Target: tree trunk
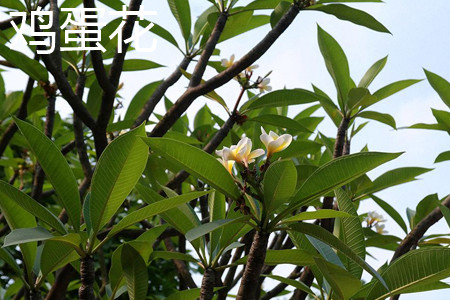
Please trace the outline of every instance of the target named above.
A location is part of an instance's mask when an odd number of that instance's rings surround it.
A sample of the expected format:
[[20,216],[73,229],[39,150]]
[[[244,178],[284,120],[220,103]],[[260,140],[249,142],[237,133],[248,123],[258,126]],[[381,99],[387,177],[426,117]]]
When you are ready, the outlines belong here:
[[80,269],[81,281],[81,285],[79,289],[79,300],[95,300],[94,291],[94,278],[95,274],[94,269],[94,262],[92,256],[87,256],[83,258],[82,257]]
[[257,231],[254,236],[252,245],[249,253],[247,262],[241,282],[238,294],[236,300],[255,300],[260,296],[255,294],[257,294],[259,278],[263,267],[267,250],[269,235],[268,233]]
[[215,278],[215,272],[213,269],[207,268],[204,273],[202,283],[200,296],[200,300],[210,300],[212,299],[214,294]]

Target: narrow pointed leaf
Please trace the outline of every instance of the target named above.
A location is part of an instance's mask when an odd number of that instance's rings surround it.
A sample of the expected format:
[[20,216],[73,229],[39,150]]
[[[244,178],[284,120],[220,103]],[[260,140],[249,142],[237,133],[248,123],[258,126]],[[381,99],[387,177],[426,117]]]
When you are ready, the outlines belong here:
[[403,229],[405,233],[409,233],[407,231],[407,227],[405,222],[399,213],[390,205],[386,202],[379,198],[371,194],[371,198],[392,218],[393,218],[396,223]]
[[434,73],[424,69],[424,71],[429,82],[433,88],[439,95],[440,97],[446,105],[450,108],[450,84],[447,80],[440,76]]
[[49,239],[54,236],[43,227],[35,227],[33,228],[21,228],[13,230],[5,237],[4,242],[4,247],[21,244],[45,240]]
[[[55,144],[46,136],[40,130],[24,121],[15,118],[15,121],[33,153],[37,158],[48,179],[54,188],[63,207],[65,208],[71,223],[76,231],[78,231],[80,226],[81,205],[77,182],[74,175],[65,158]],[[60,175],[64,173],[64,177]]]
[[270,165],[264,177],[264,202],[268,213],[271,214],[292,196],[295,191],[297,180],[297,171],[294,164],[291,160],[281,160]]
[[302,89],[293,89],[289,90],[286,89],[274,91],[264,95],[251,103],[247,108],[247,109],[251,110],[259,108],[268,107],[278,107],[303,104],[318,101],[320,97],[314,93],[310,91]]
[[[416,80],[412,79],[410,80],[403,80],[392,83],[378,90],[373,94],[378,100],[377,102],[382,100],[396,93],[413,85],[423,80]],[[373,104],[375,103],[371,103],[371,105]]]
[[206,223],[192,229],[185,234],[186,239],[190,241],[192,241],[216,230],[232,224],[235,223],[244,222],[250,218],[247,216],[243,216],[243,217],[235,219],[226,219],[218,220]]
[[189,39],[191,31],[191,16],[189,2],[188,0],[168,0],[169,6],[172,13],[178,23],[185,41]]
[[346,212],[342,211],[338,211],[330,209],[319,209],[321,210],[314,211],[310,211],[302,212],[296,215],[282,220],[283,224],[287,223],[291,223],[308,220],[324,219],[333,218],[346,218],[353,217],[352,215]]
[[369,86],[380,72],[381,72],[386,64],[388,57],[389,56],[386,56],[373,64],[368,70],[365,74],[361,80],[358,85],[358,87],[368,88]]
[[128,294],[131,300],[144,300],[146,297],[148,286],[148,278],[147,267],[145,262],[139,253],[131,246],[126,243],[123,247],[121,255],[122,267],[127,283],[128,290]]
[[167,159],[183,168],[190,173],[200,178],[222,193],[234,199],[238,199],[240,196],[240,192],[231,176],[221,163],[217,159],[200,149],[195,147],[175,140],[164,138],[144,138],[143,140],[149,145],[151,149]]
[[393,129],[397,129],[395,120],[391,115],[377,112],[375,111],[363,111],[359,113],[358,112],[358,117],[374,120],[385,124],[393,128]]
[[90,220],[94,234],[111,219],[133,188],[140,177],[145,167],[148,156],[148,148],[138,136],[145,136],[145,128],[142,124],[141,126],[115,139],[104,151],[100,158],[93,175],[91,193],[89,204],[89,210]]

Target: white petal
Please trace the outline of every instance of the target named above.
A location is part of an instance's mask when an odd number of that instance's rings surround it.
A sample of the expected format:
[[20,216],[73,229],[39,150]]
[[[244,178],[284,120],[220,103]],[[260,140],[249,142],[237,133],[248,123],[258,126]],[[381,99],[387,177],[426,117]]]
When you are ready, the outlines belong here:
[[269,143],[268,152],[269,152],[268,155],[278,152],[276,150],[283,144],[283,140],[282,139],[278,139]]
[[276,151],[277,152],[281,151],[285,149],[291,144],[292,140],[292,136],[288,134],[284,134],[278,138],[284,142],[281,145]]
[[222,153],[223,160],[235,160],[235,156],[234,152],[227,148],[224,148],[223,151],[223,155]]
[[272,131],[271,132],[270,130],[269,135],[275,140],[279,138],[279,135]]
[[249,154],[248,159],[250,160],[261,156],[265,154],[265,151],[262,149],[257,149],[253,151]]
[[268,135],[264,132],[264,133],[260,135],[260,139],[263,144],[264,144],[267,149],[269,144],[269,143],[274,140]]

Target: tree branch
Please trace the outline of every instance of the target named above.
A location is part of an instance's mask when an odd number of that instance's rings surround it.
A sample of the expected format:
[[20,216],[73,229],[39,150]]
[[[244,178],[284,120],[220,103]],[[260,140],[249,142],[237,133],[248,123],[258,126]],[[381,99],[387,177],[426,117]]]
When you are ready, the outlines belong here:
[[[11,21],[12,22],[20,22],[22,18],[19,15],[18,17],[14,17],[4,20],[0,22],[0,30],[6,30],[12,27]],[[49,0],[40,0],[38,6],[39,6],[43,8],[44,7],[49,3]],[[27,18],[29,17],[28,15]]]
[[300,8],[298,4],[293,4],[287,12],[274,27],[257,45],[238,61],[229,68],[210,79],[204,83],[197,86],[188,88],[184,94],[180,97],[172,107],[164,116],[154,128],[150,135],[154,137],[160,137],[164,135],[189,107],[195,99],[223,85],[231,80],[243,70],[251,65],[263,55],[267,52],[267,51],[287,28],[288,28],[299,12]]
[[133,128],[138,126],[148,119],[156,106],[162,98],[168,89],[173,85],[181,78],[182,74],[181,70],[186,70],[188,66],[192,60],[192,57],[186,55],[178,66],[176,70],[174,70],[172,74],[164,80],[161,83],[156,89],[147,101],[144,106],[139,115],[134,123]]

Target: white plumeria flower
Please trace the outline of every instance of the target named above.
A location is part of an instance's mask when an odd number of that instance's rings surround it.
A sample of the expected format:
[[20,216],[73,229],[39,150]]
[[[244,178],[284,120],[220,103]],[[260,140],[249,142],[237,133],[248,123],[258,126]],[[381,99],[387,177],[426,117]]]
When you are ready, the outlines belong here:
[[382,234],[386,234],[387,232],[388,231],[384,230],[385,226],[386,225],[382,224],[377,223],[376,225],[375,223],[375,228],[377,233]]
[[365,220],[367,222],[368,226],[372,226],[386,221],[381,214],[376,213],[378,212],[373,211],[372,212],[368,212],[368,214]]
[[260,138],[262,142],[265,146],[267,150],[267,157],[270,158],[272,154],[282,151],[288,147],[291,144],[292,140],[292,136],[289,134],[284,134],[280,136],[275,133],[271,130],[268,135],[262,126],[261,129],[262,134],[261,134]]
[[254,65],[252,65],[246,68],[246,72],[250,73],[251,72],[252,72],[260,66],[256,64]]
[[257,157],[261,156],[265,153],[263,149],[257,149],[251,152],[252,146],[252,141],[247,137],[245,137],[240,140],[238,144],[230,147],[231,148],[224,147],[223,150],[216,151],[217,155],[220,155],[224,161],[228,161],[232,160],[242,164],[246,167],[251,163],[253,163]]
[[232,174],[232,171],[235,161],[231,160],[225,160],[222,158],[218,158],[219,162],[225,167],[230,174]]
[[229,60],[227,59],[222,59],[221,61],[221,65],[226,68],[227,68],[231,67],[234,63],[235,57],[234,53],[233,56],[232,54]]
[[269,78],[266,78],[262,80],[257,86],[260,90],[260,92],[271,91],[273,87],[269,86],[270,80]]

